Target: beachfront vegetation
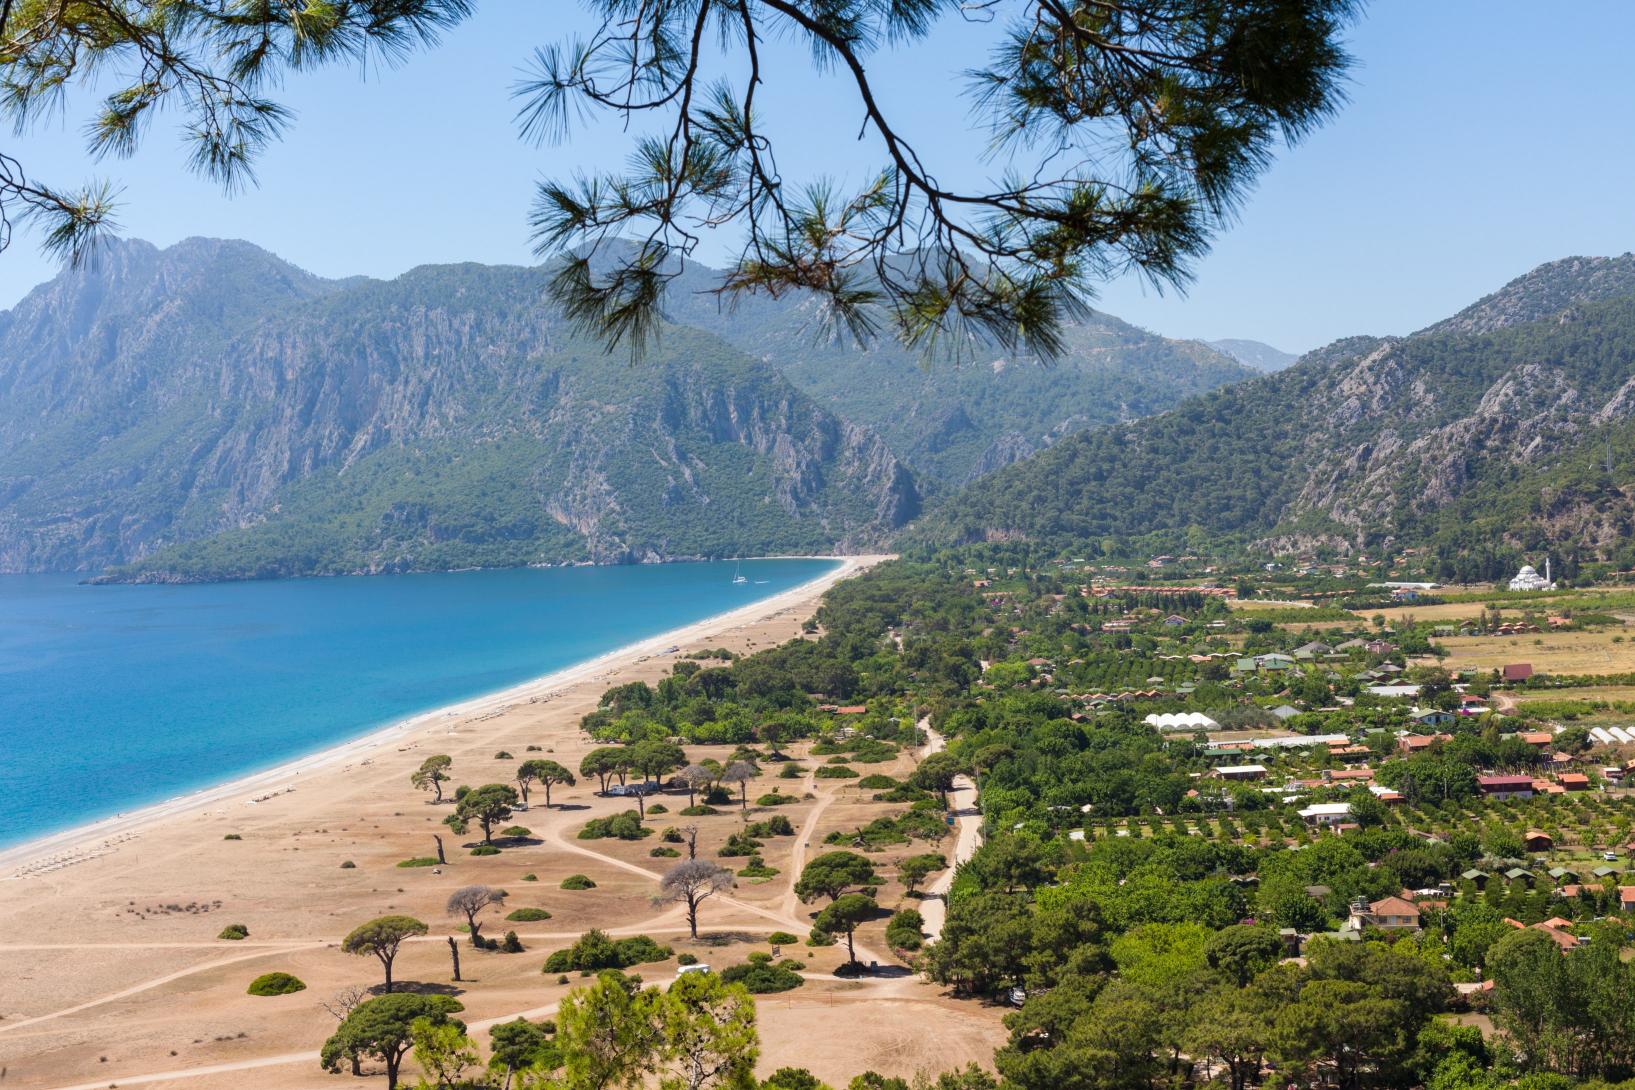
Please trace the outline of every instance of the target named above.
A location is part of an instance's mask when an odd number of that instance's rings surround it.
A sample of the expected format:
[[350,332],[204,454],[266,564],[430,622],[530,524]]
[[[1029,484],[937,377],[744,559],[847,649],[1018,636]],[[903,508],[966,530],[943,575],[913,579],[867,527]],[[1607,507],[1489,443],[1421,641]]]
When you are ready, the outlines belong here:
[[573,971],[587,972],[605,969],[624,969],[638,964],[668,960],[674,954],[670,948],[660,945],[644,934],[615,940],[597,928],[582,934],[571,947],[556,951],[547,958],[542,971],[546,973],[559,973]]
[[455,811],[443,820],[455,833],[464,834],[473,821],[482,828],[484,846],[492,846],[492,827],[509,819],[520,801],[517,791],[511,785],[494,783],[468,790],[462,787],[457,793]]
[[449,770],[452,765],[452,758],[447,755],[433,755],[426,758],[415,772],[410,775],[411,784],[419,790],[434,792],[434,802],[441,803],[443,799],[442,785],[450,780]]
[[286,995],[305,990],[306,984],[297,977],[286,972],[276,971],[263,974],[254,979],[247,988],[247,993],[254,996],[268,997]]
[[360,1060],[377,1059],[384,1063],[388,1090],[397,1088],[402,1062],[413,1047],[417,1036],[424,1038],[425,1031],[450,1026],[463,1033],[465,1025],[449,1017],[465,1008],[456,999],[442,995],[388,994],[361,1002],[347,1014],[333,1035],[324,1043],[320,1055],[321,1064],[325,1071],[338,1072],[344,1059],[357,1074]]
[[404,941],[411,937],[428,934],[429,929],[427,923],[406,915],[385,915],[356,926],[343,940],[341,946],[344,952],[360,956],[374,956],[381,964],[384,975],[384,991],[391,994],[394,984],[392,974],[393,964]]
[[685,905],[690,938],[698,940],[698,914],[701,903],[710,897],[732,887],[732,874],[727,869],[705,860],[689,859],[671,867],[661,879],[659,893],[652,899],[655,905],[678,903]]
[[502,907],[507,895],[506,891],[483,884],[474,884],[458,888],[449,897],[446,908],[449,915],[465,918],[472,946],[481,946],[479,915],[490,906]]

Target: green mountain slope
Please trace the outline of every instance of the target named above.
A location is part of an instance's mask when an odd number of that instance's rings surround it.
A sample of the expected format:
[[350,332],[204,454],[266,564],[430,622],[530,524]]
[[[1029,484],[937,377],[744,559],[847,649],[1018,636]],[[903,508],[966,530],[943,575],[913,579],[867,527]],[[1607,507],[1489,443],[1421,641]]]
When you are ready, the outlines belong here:
[[1071,549],[1106,538],[1157,535],[1176,544],[1198,534],[1231,536],[1293,551],[1322,545],[1361,550],[1411,543],[1438,546],[1449,559],[1567,541],[1605,557],[1627,548],[1635,473],[1617,453],[1635,448],[1635,258],[1571,259],[1542,267],[1447,321],[1407,338],[1353,338],[1309,354],[1290,369],[1198,397],[1151,419],[1075,435],[1038,456],[974,483],[910,533],[923,542],[1024,539]]
[[847,339],[825,339],[814,302],[748,299],[725,309],[706,290],[715,280],[698,266],[690,266],[667,304],[673,320],[708,330],[779,369],[792,383],[841,417],[879,432],[930,491],[947,490],[1033,454],[1066,436],[1094,426],[1144,417],[1168,408],[1187,397],[1252,377],[1258,372],[1199,342],[1166,339],[1096,311],[1067,330],[1068,351],[1051,364],[1005,357],[992,349],[977,349],[973,360],[928,363],[886,337],[863,350]]
[[878,542],[919,510],[913,478],[879,437],[817,406],[769,367],[702,331],[672,327],[654,358],[636,369],[570,334],[545,300],[541,270],[467,265],[418,269],[394,281],[319,281],[250,246],[194,240],[162,252],[141,243],[118,244],[96,268],[63,274],[0,319],[0,570],[95,569],[114,564],[138,578],[228,577],[580,561],[618,561],[854,547]]

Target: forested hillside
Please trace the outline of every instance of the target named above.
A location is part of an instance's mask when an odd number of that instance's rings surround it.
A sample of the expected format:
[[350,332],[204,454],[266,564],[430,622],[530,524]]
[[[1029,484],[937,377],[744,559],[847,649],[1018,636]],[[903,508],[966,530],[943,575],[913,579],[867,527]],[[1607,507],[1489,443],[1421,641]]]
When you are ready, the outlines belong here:
[[421,268],[391,282],[318,280],[247,244],[192,240],[162,252],[142,243],[118,244],[93,268],[63,273],[0,320],[0,570],[89,569],[121,564],[132,578],[202,578],[828,550],[876,543],[916,513],[919,501],[911,476],[879,437],[815,405],[775,372],[705,332],[676,326],[651,360],[636,369],[575,336],[546,304],[542,270],[469,265]]
[[841,417],[879,432],[931,492],[952,488],[1040,451],[1063,437],[1094,426],[1144,417],[1173,406],[1185,398],[1252,377],[1258,371],[1203,343],[1159,337],[1098,311],[1066,328],[1067,351],[1054,362],[1009,357],[998,348],[977,346],[963,359],[925,359],[886,336],[861,349],[847,337],[823,337],[823,325],[812,304],[797,300],[748,299],[724,308],[706,289],[713,281],[707,271],[692,265],[672,293],[669,312],[676,321],[706,329],[778,368],[795,385]]
[[1030,540],[1063,547],[1155,534],[1168,543],[1223,535],[1292,550],[1325,545],[1366,551],[1390,542],[1430,544],[1443,552],[1449,575],[1494,577],[1516,549],[1558,544],[1608,558],[1627,552],[1635,487],[1628,455],[1635,446],[1635,256],[1612,259],[1572,259],[1541,267],[1446,322],[1405,338],[1352,338],[1309,354],[1291,369],[1197,397],[1151,419],[1087,432],[973,485],[946,503],[915,532],[920,541]]

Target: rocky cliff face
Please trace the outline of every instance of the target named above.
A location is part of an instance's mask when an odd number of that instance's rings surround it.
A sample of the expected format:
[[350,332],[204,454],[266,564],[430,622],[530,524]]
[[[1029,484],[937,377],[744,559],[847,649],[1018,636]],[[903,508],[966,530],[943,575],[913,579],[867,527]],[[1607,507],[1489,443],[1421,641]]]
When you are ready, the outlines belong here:
[[878,436],[813,404],[769,367],[696,330],[670,329],[656,358],[634,366],[572,336],[544,297],[544,276],[537,270],[459,266],[419,269],[393,282],[319,280],[247,245],[199,240],[161,251],[137,242],[114,245],[95,268],[61,275],[0,319],[0,570],[93,569],[134,564],[130,574],[179,578],[452,567],[474,564],[615,561],[875,545],[919,510],[915,481]]
[[1288,550],[1323,543],[1367,550],[1390,544],[1437,542],[1453,549],[1529,548],[1568,540],[1609,557],[1631,523],[1629,454],[1635,443],[1635,255],[1618,258],[1575,258],[1543,266],[1446,321],[1406,338],[1350,338],[1308,355],[1285,371],[1190,400],[1168,413],[1076,436],[957,495],[918,534],[935,539],[1017,537],[1051,540],[1201,529]]

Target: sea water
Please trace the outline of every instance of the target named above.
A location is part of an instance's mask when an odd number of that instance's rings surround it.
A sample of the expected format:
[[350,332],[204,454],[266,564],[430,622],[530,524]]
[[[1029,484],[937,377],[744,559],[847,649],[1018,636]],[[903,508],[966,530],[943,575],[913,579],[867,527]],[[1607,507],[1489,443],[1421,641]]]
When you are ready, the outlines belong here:
[[739,584],[731,562],[513,570],[160,586],[85,586],[73,575],[0,575],[0,812],[0,846],[196,790],[329,747],[405,717],[512,686],[792,588],[833,570],[835,560],[744,560]]

